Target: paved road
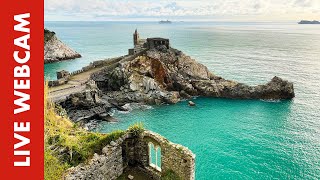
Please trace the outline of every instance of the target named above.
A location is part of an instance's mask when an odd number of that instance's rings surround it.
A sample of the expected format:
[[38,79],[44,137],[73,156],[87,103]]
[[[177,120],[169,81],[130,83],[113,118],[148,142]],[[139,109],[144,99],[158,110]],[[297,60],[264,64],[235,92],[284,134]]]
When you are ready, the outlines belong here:
[[54,102],[56,102],[64,99],[68,96],[72,94],[80,92],[84,90],[86,86],[85,84],[89,79],[91,74],[98,71],[102,69],[104,67],[99,67],[101,68],[96,68],[91,70],[71,77],[71,79],[67,82],[69,83],[59,86],[53,87],[49,89],[49,98]]
[[[91,74],[101,70],[102,69],[108,66],[113,65],[119,62],[123,62],[132,60],[133,59],[139,55],[139,53],[135,55],[127,55],[125,56],[108,59],[108,61],[105,65],[104,67],[98,67],[82,73],[72,76],[68,82],[69,83],[59,86],[53,87],[49,89],[49,98],[54,102],[56,102],[64,99],[68,96],[75,93],[80,92],[84,90],[86,86],[86,81],[87,83],[89,79]],[[147,49],[143,49],[141,53],[145,52],[146,50]]]

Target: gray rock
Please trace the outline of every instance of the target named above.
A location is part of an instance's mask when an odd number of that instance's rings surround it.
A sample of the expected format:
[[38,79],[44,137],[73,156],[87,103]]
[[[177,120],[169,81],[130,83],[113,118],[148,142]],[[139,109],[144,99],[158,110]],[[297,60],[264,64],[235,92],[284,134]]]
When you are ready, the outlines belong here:
[[128,177],[128,179],[133,180],[134,178],[135,177],[129,174]]
[[117,144],[113,141],[111,141],[110,144],[112,146],[116,146]]
[[117,61],[101,70],[92,74],[84,92],[71,95],[61,104],[67,111],[70,118],[76,122],[81,121],[85,123],[92,120],[116,121],[107,113],[113,108],[123,111],[128,111],[122,105],[129,103],[164,104],[174,104],[180,101],[181,98],[188,99],[194,96],[215,97],[238,99],[270,99],[274,100],[291,99],[295,96],[294,92],[293,83],[289,82],[278,77],[274,77],[271,81],[263,85],[251,86],[217,76],[210,72],[207,68],[190,57],[175,49],[170,48],[165,51],[155,49],[149,50],[143,55],[130,59],[125,59]]
[[196,106],[196,105],[193,101],[189,101],[188,104],[190,106]]
[[91,76],[93,80],[99,81],[99,87],[104,93],[109,94],[112,90],[112,93],[108,96],[118,102],[124,103],[137,102],[143,102],[149,104],[174,103],[180,101],[180,97],[185,98],[190,98],[194,96],[219,97],[238,99],[290,99],[294,97],[294,93],[293,84],[278,77],[273,78],[270,82],[264,85],[254,86],[250,86],[233,81],[227,80],[213,74],[203,65],[194,60],[180,51],[171,48],[163,52],[161,46],[157,49],[148,50],[144,56],[140,56],[130,61],[126,61],[121,63],[118,68],[113,69],[103,70]]
[[50,63],[65,60],[79,58],[82,56],[80,54],[70,48],[62,42],[57,38],[54,32],[48,30],[44,30],[45,41],[44,42],[44,62],[46,63]]

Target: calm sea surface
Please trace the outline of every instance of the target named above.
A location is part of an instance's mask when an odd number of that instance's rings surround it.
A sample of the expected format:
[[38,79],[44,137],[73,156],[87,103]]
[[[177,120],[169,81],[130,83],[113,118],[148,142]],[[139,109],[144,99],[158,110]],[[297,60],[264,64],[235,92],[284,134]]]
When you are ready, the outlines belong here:
[[141,37],[169,37],[173,47],[181,50],[206,66],[216,74],[224,77],[253,85],[266,82],[276,75],[294,82],[296,97],[292,101],[270,102],[255,100],[235,100],[208,98],[201,98],[195,99],[196,107],[188,107],[186,102],[181,102],[175,105],[156,106],[145,108],[138,108],[127,114],[115,113],[115,117],[119,119],[119,123],[104,123],[98,130],[102,132],[108,132],[117,129],[125,129],[131,124],[138,121],[144,123],[147,128],[165,136],[170,140],[188,147],[196,154],[196,178],[200,180],[223,179],[320,179],[320,25],[299,25],[295,23],[191,23],[183,22],[170,24],[161,24],[149,22],[46,22],[45,26],[51,30],[55,31],[61,40],[84,56],[80,59],[45,65],[45,76],[54,80],[55,72],[63,69],[71,71],[78,69],[92,61],[126,54],[128,48],[132,48],[132,33],[137,27]]

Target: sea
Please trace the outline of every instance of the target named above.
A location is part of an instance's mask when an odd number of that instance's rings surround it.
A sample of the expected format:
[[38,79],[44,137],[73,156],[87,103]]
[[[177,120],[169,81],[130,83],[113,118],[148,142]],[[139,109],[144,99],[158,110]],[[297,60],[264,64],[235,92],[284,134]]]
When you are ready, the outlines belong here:
[[114,117],[120,121],[116,123],[101,123],[97,131],[106,133],[118,129],[125,129],[136,122],[143,122],[145,127],[164,136],[173,142],[186,146],[196,154],[196,180],[233,179],[301,179],[305,180],[314,179],[320,179],[320,25],[299,25],[295,22],[175,22],[171,24],[160,24],[156,22],[54,22],[45,22],[45,27],[56,32],[58,38],[81,54],[82,58],[45,65],[45,78],[54,80],[56,71],[64,69],[70,71],[77,70],[93,61],[124,55],[128,53],[128,49],[133,47],[133,33],[136,28],[142,38],[153,37],[164,37],[170,39],[171,46],[182,51],[207,67],[215,74],[223,77],[252,85],[267,83],[273,76],[278,76],[294,83],[296,97],[291,100],[275,101],[253,100],[236,100],[217,98],[194,98],[195,107],[189,107],[186,100],[173,105],[148,106],[132,105],[132,109],[129,113],[113,112]]

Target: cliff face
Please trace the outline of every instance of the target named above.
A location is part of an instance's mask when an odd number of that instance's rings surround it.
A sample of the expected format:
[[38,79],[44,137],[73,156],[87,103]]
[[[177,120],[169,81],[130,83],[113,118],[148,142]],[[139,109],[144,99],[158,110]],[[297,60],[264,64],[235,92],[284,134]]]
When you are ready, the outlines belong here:
[[46,63],[50,63],[65,60],[79,58],[81,57],[81,55],[75,51],[70,48],[62,42],[57,38],[54,32],[44,29],[44,62]]
[[271,81],[263,85],[251,86],[217,76],[210,72],[207,67],[197,62],[176,49],[167,49],[163,47],[158,50],[155,49],[146,51],[144,55],[128,60],[123,60],[114,63],[95,73],[91,74],[90,80],[85,91],[71,95],[64,101],[60,103],[67,111],[69,116],[73,121],[86,123],[93,120],[114,121],[108,113],[112,107],[122,111],[126,110],[123,105],[127,103],[135,103],[158,104],[166,103],[171,104],[177,103],[182,99],[188,99],[194,96],[216,97],[238,99],[258,99],[271,100],[292,99],[294,96],[294,89],[292,83],[275,76]]
[[268,99],[266,100],[290,99],[294,97],[294,93],[293,84],[278,77],[274,77],[270,82],[264,85],[255,86],[251,86],[222,78],[211,73],[206,67],[187,56],[180,51],[171,48],[163,50],[163,46],[161,50],[152,49],[146,52],[146,55],[138,57],[136,59],[118,64],[116,68],[110,69],[107,68],[99,72],[92,75],[92,79],[96,81],[99,88],[110,98],[122,103],[131,102],[143,102],[152,104],[167,103],[176,103],[182,98],[189,98],[193,96],[219,97],[237,99]]

